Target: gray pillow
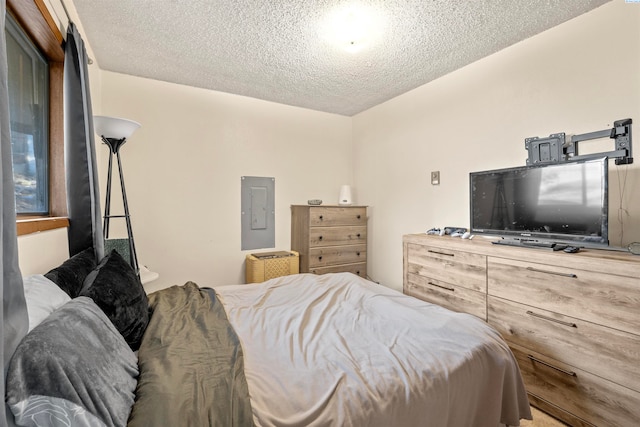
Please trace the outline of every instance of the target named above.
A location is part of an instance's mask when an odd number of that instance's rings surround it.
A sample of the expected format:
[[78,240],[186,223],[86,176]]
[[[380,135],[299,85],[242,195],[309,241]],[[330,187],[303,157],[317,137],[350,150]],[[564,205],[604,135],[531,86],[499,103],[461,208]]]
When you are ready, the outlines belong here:
[[20,343],[10,362],[6,383],[6,400],[19,426],[125,426],[133,405],[138,373],[136,356],[107,317],[90,298],[79,297],[64,305],[32,330]]

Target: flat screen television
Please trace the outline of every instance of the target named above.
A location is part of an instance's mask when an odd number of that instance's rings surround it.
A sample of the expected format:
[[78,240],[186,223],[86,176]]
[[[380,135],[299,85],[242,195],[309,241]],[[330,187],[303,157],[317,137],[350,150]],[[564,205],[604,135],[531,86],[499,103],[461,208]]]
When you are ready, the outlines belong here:
[[565,243],[576,246],[589,246],[596,247],[608,245],[608,162],[606,158],[592,160],[574,161],[536,166],[527,166],[470,173],[470,211],[471,233],[493,235],[522,242],[552,242]]

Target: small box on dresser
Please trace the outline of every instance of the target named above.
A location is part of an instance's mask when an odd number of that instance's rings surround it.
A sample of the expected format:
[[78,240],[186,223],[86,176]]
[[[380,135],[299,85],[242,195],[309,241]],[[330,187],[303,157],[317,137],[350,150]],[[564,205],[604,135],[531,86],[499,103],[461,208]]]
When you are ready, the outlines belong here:
[[300,254],[300,272],[320,274],[339,272],[351,272],[362,277],[367,277],[367,214],[365,206],[349,206],[329,205],[321,206],[291,205],[291,249]]
[[[622,252],[588,249],[572,254],[536,248],[521,248],[492,244],[485,239],[464,240],[442,236],[404,235],[404,292],[458,311],[481,314],[482,298],[475,298],[473,303],[459,295],[442,297],[462,290],[482,293],[482,281],[478,282],[484,259],[485,283],[486,321],[499,331],[510,346],[519,364],[532,404],[573,426],[635,426],[640,418],[640,279],[640,257]],[[451,290],[439,290],[444,281]],[[479,275],[469,278],[469,273],[477,270]],[[463,259],[475,259],[474,263],[464,263]]]

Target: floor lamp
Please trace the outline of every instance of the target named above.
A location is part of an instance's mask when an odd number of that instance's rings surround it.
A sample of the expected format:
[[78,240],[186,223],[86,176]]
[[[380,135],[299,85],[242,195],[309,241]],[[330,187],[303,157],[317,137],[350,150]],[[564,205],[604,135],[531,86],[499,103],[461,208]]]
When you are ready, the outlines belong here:
[[[109,157],[105,209],[105,213],[103,219],[103,230],[106,247],[109,240],[109,227],[111,218],[124,218],[126,222],[126,226],[128,235],[128,242],[124,242],[123,239],[113,239],[113,247],[126,258],[125,252],[128,248],[129,261],[136,274],[140,274],[131,223],[119,150],[134,131],[138,129],[141,125],[137,122],[126,119],[102,116],[94,116],[94,129],[96,133],[110,149]],[[124,215],[111,215],[110,210],[113,161],[114,154],[117,160],[118,168],[124,211]]]

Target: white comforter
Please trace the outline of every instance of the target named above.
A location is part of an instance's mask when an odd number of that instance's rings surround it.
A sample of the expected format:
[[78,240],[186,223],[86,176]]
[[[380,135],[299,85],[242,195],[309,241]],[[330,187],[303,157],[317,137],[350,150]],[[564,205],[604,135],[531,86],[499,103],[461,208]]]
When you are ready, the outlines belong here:
[[346,273],[319,275],[306,274],[282,277],[259,284],[223,286],[216,290],[240,339],[245,355],[245,370],[255,422],[259,426],[423,426],[446,427],[518,425],[520,418],[531,418],[530,409],[518,367],[508,347],[495,330],[472,315],[455,313]]

